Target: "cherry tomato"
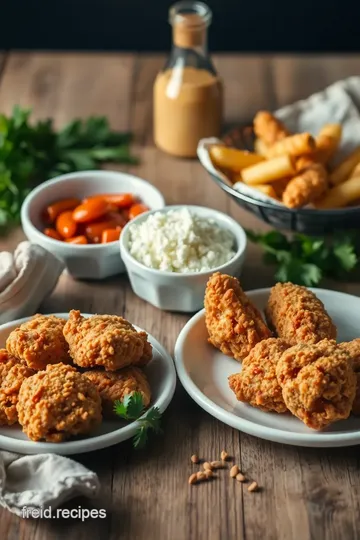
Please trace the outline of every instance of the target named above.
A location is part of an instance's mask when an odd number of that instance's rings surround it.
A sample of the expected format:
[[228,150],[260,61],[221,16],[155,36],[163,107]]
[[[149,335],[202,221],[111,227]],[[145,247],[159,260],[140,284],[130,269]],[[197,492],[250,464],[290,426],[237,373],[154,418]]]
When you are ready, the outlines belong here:
[[111,194],[98,194],[87,198],[83,201],[86,202],[99,198],[104,200],[110,204],[112,204],[119,208],[127,208],[131,206],[136,203],[136,198],[133,194],[129,193],[123,193],[115,194],[109,193]]
[[85,230],[87,238],[93,243],[101,243],[102,232],[107,229],[117,229],[118,225],[115,220],[111,219],[107,219],[107,220],[90,223],[87,226]]
[[105,201],[100,198],[98,199],[91,199],[81,204],[74,209],[73,214],[73,218],[75,222],[80,223],[84,223],[96,220],[96,219],[101,217],[108,212],[109,208],[109,204]]
[[58,232],[55,229],[51,228],[45,228],[43,232],[43,233],[49,237],[59,241],[62,241],[62,239]]
[[80,203],[80,200],[75,198],[70,198],[68,199],[64,199],[53,203],[47,206],[45,213],[45,220],[50,223],[54,223],[58,215],[62,212],[75,209]]
[[76,235],[77,225],[73,218],[73,211],[65,211],[58,216],[56,220],[56,229],[59,234],[64,238],[70,238]]
[[85,235],[80,235],[64,240],[68,243],[75,244],[79,244],[83,245],[84,244],[88,244],[88,241]]
[[129,218],[130,220],[135,218],[137,216],[149,210],[149,208],[145,205],[141,203],[139,203],[132,206],[131,207],[129,211]]
[[119,239],[121,233],[121,229],[120,227],[116,229],[107,229],[103,230],[101,238],[101,243],[108,243],[116,241]]

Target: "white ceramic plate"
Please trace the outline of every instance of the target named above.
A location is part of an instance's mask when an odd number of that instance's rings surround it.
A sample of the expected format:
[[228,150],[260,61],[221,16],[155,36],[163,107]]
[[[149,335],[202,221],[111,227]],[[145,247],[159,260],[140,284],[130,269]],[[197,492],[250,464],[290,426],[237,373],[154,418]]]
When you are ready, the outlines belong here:
[[[138,422],[127,423],[121,420],[104,420],[97,430],[88,436],[60,443],[34,442],[29,440],[18,425],[7,427],[0,427],[0,449],[26,454],[53,453],[68,455],[88,452],[111,446],[133,437],[138,427]],[[153,347],[153,358],[144,370],[149,380],[152,393],[151,406],[157,406],[163,413],[168,406],[174,394],[176,383],[176,374],[172,358],[154,337],[147,335]],[[29,317],[8,323],[0,326],[0,348],[4,347],[6,339],[10,332],[21,324],[29,319]],[[67,319],[69,314],[56,312],[56,316]],[[86,317],[92,316],[90,314],[82,314]],[[137,330],[141,329],[135,326]]]
[[[205,314],[203,309],[187,323],[179,335],[175,348],[175,362],[179,378],[187,392],[201,407],[215,417],[234,428],[263,439],[286,444],[313,447],[336,447],[360,444],[360,418],[352,417],[334,424],[322,432],[313,431],[294,416],[263,412],[246,404],[237,401],[227,382],[228,376],[241,370],[241,365],[235,360],[224,355],[207,342],[207,331],[205,325]],[[338,341],[348,341],[360,336],[360,298],[337,292],[320,289],[312,289],[323,302],[338,329]],[[261,289],[246,293],[260,310],[264,310],[270,289]]]

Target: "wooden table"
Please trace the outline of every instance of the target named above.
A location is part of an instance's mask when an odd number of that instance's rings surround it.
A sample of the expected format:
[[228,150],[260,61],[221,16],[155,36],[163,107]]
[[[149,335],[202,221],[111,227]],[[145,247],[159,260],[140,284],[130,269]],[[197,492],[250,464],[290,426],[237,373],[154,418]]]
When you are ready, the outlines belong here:
[[[107,519],[70,520],[21,520],[3,509],[0,513],[0,538],[6,540],[83,539],[87,538],[157,540],[323,539],[359,539],[360,499],[359,448],[337,449],[315,449],[299,448],[266,442],[229,428],[200,409],[178,384],[175,396],[163,419],[164,435],[153,440],[145,451],[133,451],[131,442],[75,458],[97,472],[101,482],[101,496],[95,501],[77,499],[67,504],[68,509],[78,505],[107,509]],[[231,202],[214,184],[196,161],[174,159],[159,152],[152,144],[152,83],[164,60],[164,56],[125,54],[74,54],[0,53],[0,110],[9,113],[14,103],[33,107],[35,118],[54,117],[57,127],[77,116],[103,114],[108,116],[114,128],[134,131],[136,135],[136,149],[142,165],[126,169],[150,181],[162,191],[168,203],[190,203],[204,205],[227,212],[249,228],[266,229],[263,224]],[[260,107],[273,109],[308,95],[339,79],[352,75],[360,75],[360,57],[312,57],[244,56],[235,54],[215,56],[215,63],[226,85],[226,120],[232,122],[248,120]],[[59,312],[75,308],[87,312],[110,313],[122,315],[150,332],[172,353],[177,335],[187,320],[187,316],[164,313],[143,302],[133,294],[126,277],[117,277],[100,283],[77,282],[63,275],[53,295],[40,306],[43,312]],[[189,457],[194,453],[215,459],[223,448],[233,455],[243,471],[255,478],[263,489],[258,494],[251,494],[226,478],[191,488],[186,481],[192,470]],[[262,265],[260,250],[250,245],[242,279],[245,290],[273,284],[273,269]],[[360,283],[329,283],[329,287],[360,295]],[[21,230],[6,239],[0,238],[0,249],[13,248],[22,236]]]

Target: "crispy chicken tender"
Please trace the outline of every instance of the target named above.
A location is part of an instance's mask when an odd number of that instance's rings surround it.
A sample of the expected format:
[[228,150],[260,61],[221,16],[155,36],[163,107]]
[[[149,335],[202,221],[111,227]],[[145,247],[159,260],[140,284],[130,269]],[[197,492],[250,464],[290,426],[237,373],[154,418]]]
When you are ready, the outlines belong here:
[[299,134],[292,135],[282,139],[273,144],[269,149],[267,153],[267,157],[271,158],[283,155],[289,155],[295,157],[310,154],[315,150],[316,146],[315,140],[310,133],[297,133]]
[[70,363],[69,348],[63,335],[63,329],[66,321],[53,315],[41,315],[37,314],[33,318],[11,332],[6,341],[6,347],[9,352],[26,363],[28,367],[37,370],[45,369],[47,364],[53,364],[61,362],[66,363]]
[[205,295],[205,321],[209,336],[209,342],[227,355],[231,356],[240,361],[246,357],[250,351],[258,342],[271,336],[271,332],[265,324],[259,311],[251,302],[243,291],[238,280],[233,277],[217,272],[210,277],[207,284]]
[[8,371],[1,384],[0,389],[0,425],[12,425],[18,421],[17,407],[19,391],[24,380],[36,373],[35,371],[24,364],[17,362]]
[[288,409],[308,426],[316,430],[320,430],[334,422],[347,418],[350,414],[356,390],[356,377],[352,367],[350,354],[344,349],[337,346],[335,340],[324,339],[316,344],[301,343],[285,351],[276,366],[277,379],[282,388],[283,398]]
[[324,166],[319,163],[314,163],[292,179],[288,183],[283,193],[283,203],[290,208],[300,208],[320,197],[325,193],[328,187],[328,175]]
[[294,345],[301,342],[316,343],[324,339],[336,339],[337,329],[326,311],[322,302],[309,290],[305,287],[289,283],[277,283],[271,290],[267,305],[265,310],[266,318],[270,328],[276,332],[278,336],[286,341],[290,345]]
[[285,341],[274,338],[269,338],[260,342],[252,349],[247,357],[243,360],[242,367],[242,371],[229,377],[229,385],[235,394],[238,400],[249,404],[266,412],[274,411],[278,413],[284,413],[287,409],[283,399],[281,387],[278,383],[276,376],[276,366],[282,354],[289,346]]
[[86,371],[82,374],[92,382],[99,392],[102,401],[103,415],[110,417],[114,415],[113,407],[115,400],[123,400],[125,396],[138,392],[142,395],[144,407],[149,407],[151,396],[151,392],[149,384],[145,374],[142,370],[136,367],[130,366],[116,372],[108,372],[97,369]]
[[360,415],[360,337],[349,342],[343,342],[338,345],[343,348],[350,354],[352,362],[354,372],[355,372],[357,382],[356,387],[356,392],[352,407],[352,413],[356,415]]
[[71,366],[60,363],[47,366],[46,371],[41,371],[23,381],[20,389],[17,407],[19,422],[22,426],[24,432],[33,441],[61,442],[73,436],[88,434],[98,426],[102,420],[101,409],[101,399],[98,391],[90,380],[78,372]]
[[267,145],[271,145],[280,140],[288,136],[289,134],[284,125],[268,111],[259,111],[256,115],[254,119],[254,131],[257,136],[261,140]]
[[69,345],[71,355],[76,365],[85,368],[100,366],[109,371],[113,371],[131,365],[143,366],[149,362],[152,356],[152,347],[148,341],[146,332],[139,332],[126,320],[120,316],[110,315],[95,315],[89,318],[82,317],[79,311],[73,310],[69,312],[69,318],[64,327],[64,336]]

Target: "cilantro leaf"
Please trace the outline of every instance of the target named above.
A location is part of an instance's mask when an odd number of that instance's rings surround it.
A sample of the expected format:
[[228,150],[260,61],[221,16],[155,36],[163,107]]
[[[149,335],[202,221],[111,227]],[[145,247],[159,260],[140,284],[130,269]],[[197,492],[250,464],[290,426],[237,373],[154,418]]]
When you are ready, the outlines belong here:
[[354,250],[353,246],[350,242],[346,242],[342,244],[340,243],[334,246],[334,255],[341,266],[345,271],[349,271],[353,269],[356,265],[358,260]]

